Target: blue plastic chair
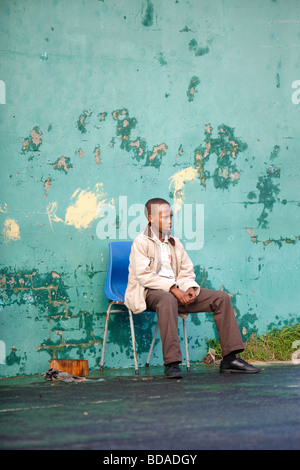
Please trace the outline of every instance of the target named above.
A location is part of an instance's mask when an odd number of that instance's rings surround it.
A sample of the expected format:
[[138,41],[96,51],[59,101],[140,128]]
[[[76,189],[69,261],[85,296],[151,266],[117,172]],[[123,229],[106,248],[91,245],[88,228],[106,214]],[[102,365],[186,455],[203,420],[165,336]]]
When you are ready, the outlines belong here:
[[[132,343],[134,358],[135,370],[135,374],[138,375],[138,366],[136,345],[134,328],[133,315],[132,311],[125,306],[124,302],[124,298],[128,280],[128,275],[129,259],[132,243],[131,241],[118,241],[109,243],[109,260],[104,291],[105,295],[110,302],[106,314],[103,341],[102,352],[100,364],[100,370],[103,370],[109,319],[111,313],[124,313],[128,310],[131,332]],[[190,369],[188,346],[186,330],[185,320],[182,316],[183,324],[183,329],[185,345],[187,370],[189,371]],[[148,367],[153,350],[158,330],[158,322],[157,322],[152,341],[146,364]],[[115,305],[122,305],[125,309],[111,309]],[[154,312],[146,309],[144,313]]]

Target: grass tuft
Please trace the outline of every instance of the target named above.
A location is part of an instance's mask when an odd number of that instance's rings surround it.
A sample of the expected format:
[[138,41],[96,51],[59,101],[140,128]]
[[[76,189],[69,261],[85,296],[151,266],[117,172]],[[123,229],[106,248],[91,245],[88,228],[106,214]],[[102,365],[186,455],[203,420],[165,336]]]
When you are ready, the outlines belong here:
[[[247,341],[244,342],[245,350],[239,354],[239,357],[247,361],[260,361],[264,362],[275,361],[288,361],[292,360],[292,354],[300,347],[293,348],[294,341],[300,340],[300,324],[295,325],[288,325],[279,330],[280,329],[274,329],[267,331],[265,335],[260,335],[256,333],[252,333]],[[215,339],[207,339],[207,344],[209,348],[215,349],[215,359],[222,359],[221,347],[219,341]]]

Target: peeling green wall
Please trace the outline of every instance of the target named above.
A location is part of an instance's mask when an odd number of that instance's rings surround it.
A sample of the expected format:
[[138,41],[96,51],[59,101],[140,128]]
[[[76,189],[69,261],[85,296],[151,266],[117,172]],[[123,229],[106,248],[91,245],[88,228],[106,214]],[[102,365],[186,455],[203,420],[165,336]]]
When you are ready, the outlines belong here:
[[[103,293],[108,257],[108,240],[97,237],[98,210],[104,202],[116,210],[116,239],[119,235],[119,196],[127,196],[128,207],[158,195],[178,204],[204,204],[204,247],[190,252],[199,283],[203,286],[230,292],[244,340],[253,332],[265,333],[266,329],[299,322],[299,259],[300,233],[299,218],[300,8],[298,0],[121,0],[114,2],[107,0],[2,0],[0,4],[1,38],[0,82],[1,182],[0,207],[0,376],[41,373],[48,369],[50,357],[88,359],[90,369],[99,369],[105,314],[108,303]],[[133,365],[128,318],[111,317],[105,365],[109,367],[129,367]],[[191,361],[202,360],[206,352],[206,337],[214,337],[216,331],[210,314],[191,315],[187,323]],[[140,365],[145,362],[154,326],[154,316],[134,316]],[[152,364],[162,364],[161,346],[157,344]]]

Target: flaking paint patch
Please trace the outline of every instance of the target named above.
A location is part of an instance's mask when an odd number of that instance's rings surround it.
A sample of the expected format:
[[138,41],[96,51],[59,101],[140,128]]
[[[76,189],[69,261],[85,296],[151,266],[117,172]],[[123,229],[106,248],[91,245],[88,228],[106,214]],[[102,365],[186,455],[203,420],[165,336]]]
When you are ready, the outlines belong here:
[[105,194],[102,192],[103,184],[98,182],[95,186],[94,191],[86,190],[82,190],[79,188],[73,193],[72,198],[75,202],[67,208],[65,219],[65,225],[73,225],[77,229],[86,229],[97,217],[98,210],[100,205],[106,202]]
[[[229,189],[229,186],[237,184],[240,178],[240,174],[236,165],[236,161],[239,154],[247,149],[247,144],[239,139],[235,136],[235,129],[225,124],[218,126],[218,137],[214,138],[212,136],[212,127],[210,124],[206,124],[205,129],[205,146],[201,145],[195,149],[195,163],[200,175],[201,185],[206,186],[206,179],[213,178],[215,189]],[[206,163],[211,157],[213,153],[217,157],[215,170],[212,176],[209,171],[206,171],[204,167]]]
[[3,232],[4,238],[5,243],[8,243],[10,241],[15,241],[20,239],[20,229],[18,224],[15,219],[9,218],[5,220]]
[[101,150],[100,146],[96,146],[98,147],[95,147],[94,152],[94,160],[97,166],[98,164],[98,167],[101,163]]
[[168,147],[167,146],[165,143],[162,143],[157,146],[155,146],[154,145],[152,154],[148,157],[150,161],[152,161],[156,158],[158,154],[164,155],[166,152]]
[[58,158],[56,162],[52,164],[53,169],[57,170],[61,170],[65,172],[66,175],[71,167],[72,169],[73,165],[70,163],[70,159],[69,157],[61,156],[62,157]]
[[300,240],[300,236],[290,237],[282,237],[278,239],[270,239],[263,241],[264,240],[259,240],[254,231],[252,228],[245,228],[245,229],[250,236],[252,242],[255,243],[262,243],[264,247],[265,246],[270,245],[268,244],[273,243],[276,245],[280,248],[281,248],[283,243],[293,245]]
[[82,133],[86,133],[87,131],[86,127],[89,122],[89,118],[92,114],[93,113],[86,110],[84,110],[80,115],[77,121],[77,127],[80,131]]
[[190,102],[194,100],[195,93],[197,93],[196,87],[200,84],[200,80],[199,77],[195,76],[193,76],[190,81],[188,87],[187,91],[186,93],[188,97],[188,101]]
[[30,136],[25,138],[22,144],[22,153],[24,153],[28,151],[38,151],[42,143],[42,137],[41,139],[42,132],[38,126],[36,126],[30,131]]
[[187,182],[190,181],[195,180],[198,174],[198,170],[192,167],[186,168],[177,172],[169,178],[170,182],[169,189],[171,189],[172,184],[174,188],[174,196],[175,210],[179,210],[181,205],[183,204],[184,194],[184,188]]

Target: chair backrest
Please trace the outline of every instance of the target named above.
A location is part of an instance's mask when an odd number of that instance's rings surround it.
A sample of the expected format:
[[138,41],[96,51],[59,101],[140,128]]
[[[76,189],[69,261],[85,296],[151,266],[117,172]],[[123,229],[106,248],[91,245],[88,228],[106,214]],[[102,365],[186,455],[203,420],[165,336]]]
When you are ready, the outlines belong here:
[[132,245],[132,241],[118,241],[114,242],[109,242],[109,259],[106,278],[105,287],[104,289],[105,295],[109,300],[124,301],[124,296],[128,281],[128,275],[129,257]]

